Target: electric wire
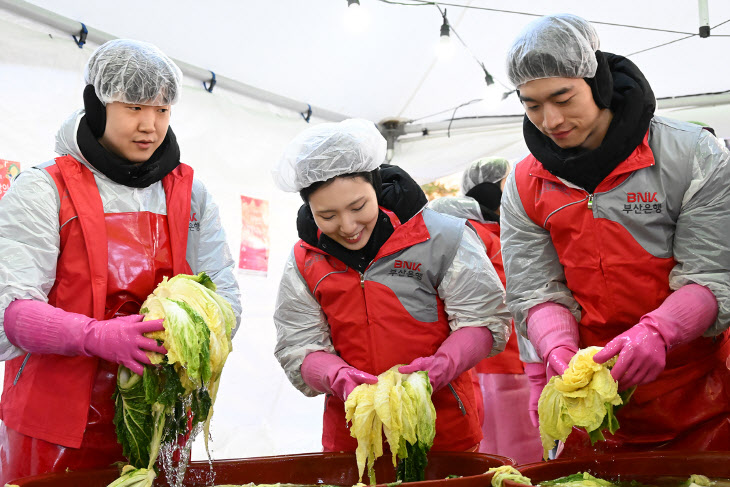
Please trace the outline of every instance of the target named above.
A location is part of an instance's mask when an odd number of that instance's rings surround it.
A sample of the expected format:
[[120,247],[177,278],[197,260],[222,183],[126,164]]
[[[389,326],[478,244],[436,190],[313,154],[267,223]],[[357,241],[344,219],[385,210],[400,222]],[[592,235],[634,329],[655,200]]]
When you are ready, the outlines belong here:
[[[509,90],[510,88],[501,81],[488,72],[487,68],[482,61],[477,58],[477,57],[471,49],[461,37],[453,26],[449,23],[450,32],[452,32],[456,37],[462,45],[469,53],[472,57],[479,65],[484,72],[485,76],[497,81],[505,89]],[[441,8],[438,3],[434,3],[445,20],[447,19],[445,12]]]
[[[651,47],[634,52],[626,55],[627,58],[636,54],[643,53],[649,51],[668,45],[687,39],[693,37],[700,35],[695,33],[670,41]],[[710,29],[711,31],[724,24],[730,21],[729,19],[714,26]],[[709,37],[730,37],[730,35],[721,34],[719,35],[712,35]]]
[[[411,2],[391,0],[377,0],[386,4],[406,6],[436,6],[444,19],[448,19],[440,6],[449,6],[472,9],[537,17],[542,17],[542,14],[460,4],[422,0],[415,0]],[[594,24],[628,28],[658,32],[684,34],[683,37],[628,54],[627,57],[649,51],[687,39],[698,36],[700,34],[667,29],[656,28],[617,23],[597,21],[588,21]],[[461,104],[453,108],[446,109],[429,115],[406,121],[405,123],[409,124],[453,110],[447,130],[447,136],[450,137],[450,129],[459,108],[482,100],[476,99]],[[480,61],[454,28],[449,24],[450,30],[482,69],[486,76],[493,77],[487,70],[485,64]],[[711,31],[729,22],[729,19],[712,26]],[[713,34],[709,37],[730,37],[728,34]],[[499,84],[509,89],[501,80],[495,79]]]
[[456,113],[459,108],[475,103],[480,102],[483,100],[481,99],[474,99],[467,102],[461,104],[455,107],[454,109],[447,128],[447,138],[450,138],[450,132],[451,126],[455,118]]
[[[410,6],[417,6],[440,5],[471,9],[488,11],[535,17],[541,17],[545,15],[543,14],[502,9],[446,2],[441,2],[422,0],[413,0],[413,3],[393,0],[377,0],[383,3],[395,5]],[[590,23],[610,26],[669,33],[689,35],[696,35],[689,32],[666,29],[632,25],[628,24],[617,23],[589,20]]]

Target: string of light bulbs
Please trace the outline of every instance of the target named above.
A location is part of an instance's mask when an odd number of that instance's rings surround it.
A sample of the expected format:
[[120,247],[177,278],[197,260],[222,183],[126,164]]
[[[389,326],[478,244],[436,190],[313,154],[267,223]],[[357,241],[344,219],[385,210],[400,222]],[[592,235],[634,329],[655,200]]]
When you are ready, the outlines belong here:
[[[471,9],[534,17],[541,17],[545,14],[534,13],[448,2],[421,0],[377,0],[386,4],[416,7],[423,6],[436,6],[442,17],[442,22],[439,33],[440,39],[440,44],[450,42],[451,32],[482,69],[487,87],[494,85],[495,80],[482,61],[478,59],[471,49],[449,22],[446,8],[440,8],[449,6],[467,9]],[[698,36],[703,37],[709,37],[711,31],[724,24],[729,23],[729,19],[712,26],[701,26],[700,32],[696,33],[667,29],[610,22],[588,20],[593,24],[675,34],[681,34],[683,37],[625,55],[627,57],[649,51],[687,39]],[[450,120],[448,134],[451,125],[459,108],[481,100],[471,100],[455,107],[444,110],[438,113],[443,113],[453,110]],[[510,95],[515,92],[497,78],[498,83],[507,90],[502,96],[502,101]],[[359,0],[347,0],[348,8],[361,6]],[[712,37],[730,37],[726,34],[712,34]],[[407,123],[412,123],[420,119],[407,120]],[[438,114],[433,114],[422,119]]]
[[[443,49],[445,44],[450,43],[450,34],[453,33],[460,43],[466,49],[482,70],[484,74],[484,79],[487,87],[495,84],[495,80],[492,74],[490,74],[484,63],[478,58],[467,44],[449,22],[446,9],[442,9],[439,3],[435,2],[403,3],[386,1],[383,3],[399,4],[413,6],[436,6],[442,18],[442,22],[439,33],[440,38],[439,42]],[[360,4],[359,0],[347,0],[348,8],[359,8]],[[502,97],[503,100],[513,91],[506,85],[497,78],[498,83],[507,90]]]
[[[393,5],[412,6],[426,6],[435,5],[450,6],[462,8],[495,12],[536,17],[541,17],[545,15],[536,13],[494,8],[464,4],[447,2],[440,2],[424,0],[376,0],[384,3]],[[594,24],[621,27],[642,30],[689,35],[693,35],[693,33],[684,31],[626,24],[591,20],[585,19]],[[714,37],[730,37],[730,35],[722,34],[713,34]],[[729,20],[717,25],[713,29],[729,21]]]

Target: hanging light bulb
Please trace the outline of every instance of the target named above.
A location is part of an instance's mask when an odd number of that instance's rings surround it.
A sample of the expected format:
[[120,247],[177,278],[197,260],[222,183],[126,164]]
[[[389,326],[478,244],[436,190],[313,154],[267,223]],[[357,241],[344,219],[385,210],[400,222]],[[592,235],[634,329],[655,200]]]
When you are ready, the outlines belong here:
[[439,41],[436,47],[437,56],[441,59],[446,60],[452,58],[454,50],[450,35],[450,28],[446,14],[446,9],[444,9],[443,18],[443,22],[440,29],[440,36]]
[[345,13],[345,23],[348,29],[349,30],[354,33],[361,33],[366,29],[368,22],[368,17],[361,7],[359,0],[347,0],[348,7]]

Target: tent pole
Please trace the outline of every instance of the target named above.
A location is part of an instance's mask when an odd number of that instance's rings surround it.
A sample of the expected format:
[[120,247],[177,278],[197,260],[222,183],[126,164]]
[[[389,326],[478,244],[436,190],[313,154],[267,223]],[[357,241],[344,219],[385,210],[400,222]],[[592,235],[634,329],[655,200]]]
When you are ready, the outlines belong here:
[[[444,131],[451,125],[451,130],[486,128],[499,125],[522,124],[523,114],[518,115],[490,116],[458,119],[426,123],[404,123],[402,129],[405,134],[428,133]],[[662,98],[657,99],[657,110],[680,108],[704,107],[730,104],[730,91]]]

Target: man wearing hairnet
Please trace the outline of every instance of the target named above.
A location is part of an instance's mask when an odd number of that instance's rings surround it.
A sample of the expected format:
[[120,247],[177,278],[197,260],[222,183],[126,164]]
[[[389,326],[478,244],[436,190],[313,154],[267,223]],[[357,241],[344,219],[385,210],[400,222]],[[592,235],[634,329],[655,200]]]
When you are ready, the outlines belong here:
[[383,164],[387,143],[372,122],[356,119],[334,124],[321,124],[305,130],[290,143],[273,174],[277,185],[285,191],[298,191],[304,200],[297,219],[299,237],[286,264],[279,289],[274,317],[278,333],[275,354],[293,385],[308,397],[326,393],[322,441],[325,451],[355,451],[357,444],[346,425],[344,402],[358,384],[378,382],[376,376],[401,363],[400,372],[428,371],[436,414],[436,433],[432,450],[475,451],[482,437],[469,369],[481,360],[502,350],[508,337],[509,316],[503,301],[503,287],[476,234],[467,226],[465,220],[442,215],[425,207],[427,200],[419,186],[400,168]]
[[[520,464],[540,461],[542,457],[542,448],[537,427],[537,400],[545,382],[545,370],[542,363],[523,363],[520,356],[520,349],[527,349],[524,353],[528,362],[535,362],[536,355],[529,342],[516,333],[512,333],[503,352],[493,357],[482,360],[473,369],[477,399],[482,401],[481,413],[483,438],[479,448],[481,452],[496,454],[512,458]],[[461,184],[462,196],[450,196],[438,198],[429,203],[429,207],[441,213],[467,219],[485,245],[487,255],[504,285],[505,279],[500,242],[499,214],[502,191],[506,178],[510,171],[509,160],[499,157],[485,157],[472,162],[463,172]],[[509,403],[511,407],[505,408],[504,403]],[[538,384],[531,388],[532,383]]]
[[554,15],[535,20],[515,39],[507,58],[508,73],[527,112],[522,130],[531,155],[516,165],[506,184],[501,213],[503,254],[507,283],[507,301],[519,330],[528,336],[547,368],[547,376],[562,374],[578,349],[590,346],[605,347],[593,358],[600,364],[617,357],[611,373],[621,392],[637,386],[629,402],[616,414],[621,429],[592,446],[585,432],[574,429],[564,445],[563,456],[602,452],[667,449],[730,450],[730,373],[726,364],[730,318],[730,164],[730,155],[714,136],[697,125],[654,116],[655,100],[651,87],[638,68],[626,58],[600,51],[597,33],[587,21],[572,15]]
[[194,177],[192,168],[180,162],[180,151],[169,122],[171,106],[180,98],[182,75],[178,67],[154,45],[128,40],[113,40],[99,47],[91,56],[85,73],[84,107],[65,121],[56,135],[57,158],[22,173],[0,203],[0,212],[14,217],[0,220],[3,251],[0,261],[0,358],[6,362],[0,414],[0,485],[15,478],[47,472],[103,467],[124,459],[115,435],[113,397],[118,363],[142,375],[148,351],[167,352],[144,333],[163,329],[162,320],[142,322],[140,305],[164,277],[206,271],[240,318],[240,295],[233,271],[234,267],[216,207],[205,187]]

